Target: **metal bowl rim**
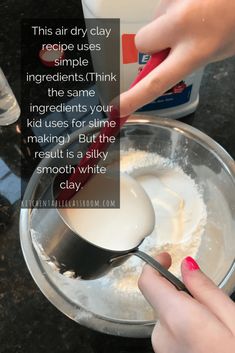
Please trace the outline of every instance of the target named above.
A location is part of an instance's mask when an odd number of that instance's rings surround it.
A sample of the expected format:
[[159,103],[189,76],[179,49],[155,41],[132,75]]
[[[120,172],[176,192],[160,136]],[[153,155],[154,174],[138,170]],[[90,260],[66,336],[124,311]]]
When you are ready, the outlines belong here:
[[[150,336],[155,321],[129,320],[111,319],[90,312],[82,307],[77,307],[78,312],[82,310],[88,314],[92,315],[92,320],[84,318],[80,320],[74,313],[74,303],[68,301],[68,298],[65,299],[60,291],[43,272],[42,266],[36,252],[33,247],[32,242],[28,241],[29,233],[29,227],[30,209],[22,208],[20,214],[20,239],[22,251],[29,271],[35,282],[46,297],[56,308],[72,319],[87,327],[104,333],[130,337],[137,337],[142,338]],[[128,120],[124,126],[135,125],[150,125],[168,128],[176,130],[182,134],[200,144],[213,153],[230,175],[235,185],[235,166],[233,158],[227,153],[223,147],[207,135],[199,130],[191,126],[179,121],[166,118],[160,118],[155,116],[133,115]],[[34,172],[29,182],[23,199],[32,199],[35,185],[37,181],[40,177]],[[98,131],[98,129],[89,129],[86,127],[76,131],[72,134],[68,145],[74,142],[79,134]],[[221,282],[219,286],[224,287],[227,281],[235,270],[235,258],[230,269]],[[41,165],[46,163],[43,159]],[[56,145],[52,150],[57,149]],[[67,147],[64,144],[63,148]]]

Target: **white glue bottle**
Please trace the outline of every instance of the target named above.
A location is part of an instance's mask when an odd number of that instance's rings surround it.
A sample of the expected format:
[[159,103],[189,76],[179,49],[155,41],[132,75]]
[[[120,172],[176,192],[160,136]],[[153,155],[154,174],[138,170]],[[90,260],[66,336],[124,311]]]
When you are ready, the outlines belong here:
[[[134,39],[135,35],[139,29],[148,23],[153,20],[153,15],[159,0],[148,0],[144,1],[140,0],[82,0],[84,14],[85,18],[120,18],[121,50],[120,80],[121,92],[128,90],[141,68],[145,65],[150,56],[138,52],[134,44]],[[175,119],[183,117],[192,113],[196,110],[199,102],[199,89],[204,69],[200,69],[185,78],[175,86],[157,99],[141,108],[138,112],[141,113],[161,116]]]

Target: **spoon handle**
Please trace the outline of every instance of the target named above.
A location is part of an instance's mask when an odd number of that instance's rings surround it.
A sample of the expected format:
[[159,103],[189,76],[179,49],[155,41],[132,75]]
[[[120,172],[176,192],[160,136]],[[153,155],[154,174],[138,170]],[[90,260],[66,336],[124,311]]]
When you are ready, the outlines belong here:
[[191,296],[193,296],[191,294],[183,283],[182,281],[181,281],[169,271],[165,268],[157,261],[145,253],[137,249],[137,250],[132,251],[131,254],[136,256],[143,260],[144,261],[156,270],[165,278],[174,285],[177,289],[185,292]]

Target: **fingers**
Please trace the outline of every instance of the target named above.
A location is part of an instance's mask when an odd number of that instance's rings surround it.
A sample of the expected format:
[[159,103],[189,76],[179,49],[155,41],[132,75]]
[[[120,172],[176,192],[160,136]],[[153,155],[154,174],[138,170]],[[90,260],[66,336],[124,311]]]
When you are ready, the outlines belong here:
[[135,40],[136,47],[139,52],[151,54],[156,53],[166,48],[171,47],[171,45],[174,41],[174,27],[172,23],[168,20],[167,16],[163,14],[162,16],[140,29],[136,35]]
[[[160,263],[161,263],[161,265],[168,269],[171,266],[172,262],[170,254],[166,252],[163,252],[161,253],[156,256],[156,260]],[[158,272],[157,273],[158,275]]]
[[156,5],[156,10],[154,15],[155,19],[139,30],[136,35],[135,39],[135,43],[137,48],[140,52],[152,54],[160,51],[164,49],[173,46],[170,44],[176,43],[176,39],[177,27],[174,20],[175,17],[170,10],[173,6],[174,7],[171,0],[165,0]]
[[235,332],[235,324],[234,320],[235,314],[235,305],[229,297],[221,290],[204,274],[200,270],[198,266],[192,258],[188,257],[183,260],[181,269],[182,273],[183,280],[185,284],[195,299],[205,306],[221,321],[233,332]]
[[[149,266],[145,265],[142,273],[139,279],[139,287],[143,294],[147,300],[157,312],[160,318],[163,318],[167,320],[167,317],[172,316],[178,309],[182,307],[182,300],[185,300],[185,296],[182,296],[180,292],[167,280],[163,277],[155,270]],[[156,258],[164,267],[169,268],[171,261],[170,255],[166,253],[163,253]]]
[[185,52],[184,48],[178,48],[172,51],[171,51],[167,58],[156,68],[151,72],[131,89],[121,94],[120,99],[120,111],[121,117],[128,116],[139,108],[155,99],[161,95],[180,81],[197,67],[197,63],[193,61],[190,55],[190,52],[186,53]]
[[168,329],[165,325],[161,325],[159,321],[156,324],[152,333],[151,339],[152,345],[154,352],[158,353],[167,352],[173,352],[175,351],[176,343],[173,335],[171,335]]

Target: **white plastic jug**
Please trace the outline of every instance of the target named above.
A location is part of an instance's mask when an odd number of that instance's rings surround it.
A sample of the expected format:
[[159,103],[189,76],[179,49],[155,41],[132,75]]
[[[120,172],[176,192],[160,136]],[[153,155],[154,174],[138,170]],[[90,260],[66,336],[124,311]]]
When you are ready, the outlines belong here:
[[[82,0],[84,14],[85,18],[120,18],[121,51],[120,80],[121,92],[128,90],[131,84],[137,75],[139,71],[149,59],[148,55],[138,52],[134,44],[134,37],[138,30],[149,22],[154,19],[155,10],[159,0]],[[140,112],[147,114],[155,115],[177,119],[192,113],[196,110],[199,102],[199,90],[203,72],[202,68],[185,78],[162,96],[141,108]]]

